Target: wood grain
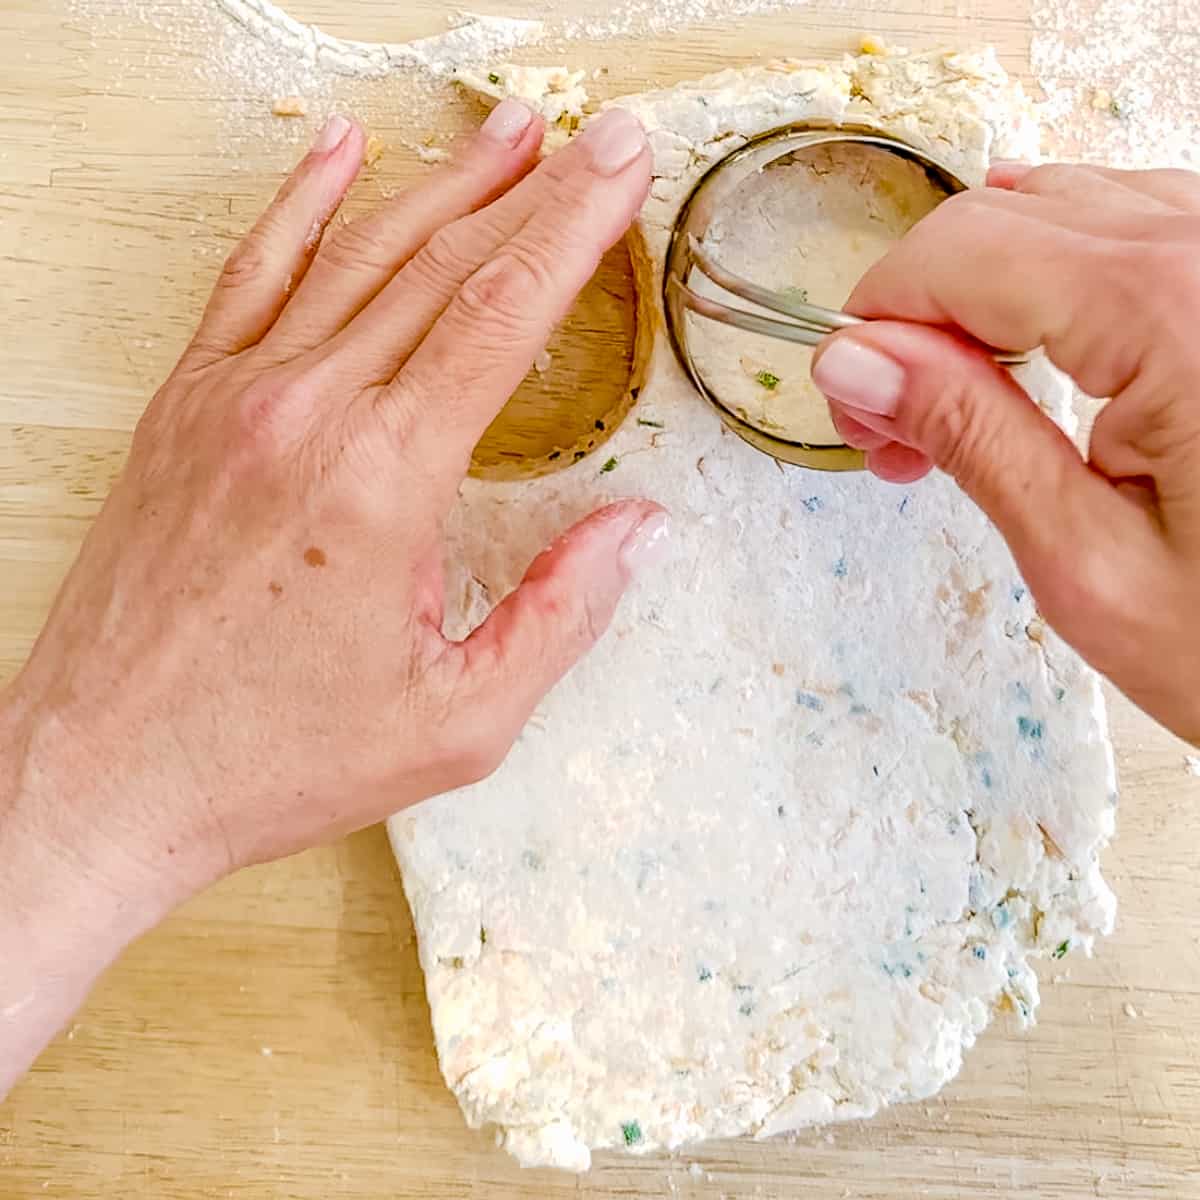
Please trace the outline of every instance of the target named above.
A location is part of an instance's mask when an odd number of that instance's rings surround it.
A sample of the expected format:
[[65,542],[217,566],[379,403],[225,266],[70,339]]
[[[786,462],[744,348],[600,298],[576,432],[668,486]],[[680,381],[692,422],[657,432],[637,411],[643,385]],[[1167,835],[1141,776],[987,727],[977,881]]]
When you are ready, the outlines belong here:
[[[769,1143],[717,1142],[681,1159],[602,1157],[586,1179],[517,1170],[483,1135],[469,1133],[438,1075],[409,916],[381,830],[236,877],[194,901],[129,953],[0,1111],[0,1197],[115,1198],[592,1197],[805,1198],[1200,1197],[1200,781],[1184,771],[1184,749],[1118,700],[1113,713],[1124,792],[1120,835],[1105,864],[1122,903],[1119,931],[1092,961],[1054,963],[1038,1028],[1025,1037],[1001,1021],[972,1052],[961,1078],[934,1103],[897,1109],[876,1121]],[[389,152],[357,189],[350,211],[366,208],[426,172],[409,147],[431,136],[444,142],[475,119],[470,103],[447,92],[415,112],[394,81],[341,86],[298,122],[271,118],[269,88],[212,71],[209,0],[175,0],[179,27],[139,23],[136,6],[113,1],[111,15],[85,21],[67,0],[7,0],[0,14],[0,680],[23,661],[61,579],[123,460],[133,423],[189,335],[217,264],[262,205],[327,107],[355,110],[386,140]],[[865,29],[907,44],[994,42],[1011,70],[1026,71],[1029,29],[1026,0],[905,0],[882,11],[863,0],[821,0],[809,8],[653,41],[624,39],[571,47],[571,60],[607,71],[596,91],[610,95],[777,53],[822,57],[842,53]],[[585,308],[563,340],[549,375],[532,380],[484,449],[494,463],[579,436],[619,383],[609,365],[630,336],[618,255],[594,300],[608,308],[602,321]],[[292,0],[292,12],[342,34],[400,40],[441,30],[449,5],[435,0]],[[523,0],[471,0],[474,10],[519,13]],[[602,11],[596,0],[563,0],[560,11]]]

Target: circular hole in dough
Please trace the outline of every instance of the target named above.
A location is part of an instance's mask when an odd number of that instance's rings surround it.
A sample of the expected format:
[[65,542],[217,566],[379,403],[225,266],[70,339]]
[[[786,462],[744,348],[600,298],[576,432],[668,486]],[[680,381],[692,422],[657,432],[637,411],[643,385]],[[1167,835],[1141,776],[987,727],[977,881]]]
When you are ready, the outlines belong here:
[[[795,290],[797,297],[827,308],[841,309],[864,274],[916,223],[946,198],[922,167],[880,147],[835,142],[791,153],[745,181],[715,214],[704,242],[723,267],[775,291]],[[761,335],[746,333],[691,314],[687,315],[689,348],[706,383],[723,402],[752,426],[780,438],[814,444],[840,444],[824,400],[811,381],[812,350]],[[697,290],[728,303],[732,298],[696,272],[692,281]],[[736,305],[766,312],[733,298]]]
[[546,474],[571,465],[599,449],[620,425],[634,404],[632,388],[638,327],[636,286],[628,243],[624,240],[606,255],[599,270],[551,340],[547,354],[541,358],[483,436],[473,453],[471,474],[482,479],[512,479]]

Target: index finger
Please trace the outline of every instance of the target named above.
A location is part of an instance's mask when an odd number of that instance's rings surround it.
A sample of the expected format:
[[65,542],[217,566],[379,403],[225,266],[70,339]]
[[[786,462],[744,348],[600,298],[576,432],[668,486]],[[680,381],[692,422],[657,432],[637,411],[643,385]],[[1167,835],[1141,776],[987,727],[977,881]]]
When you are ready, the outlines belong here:
[[597,268],[604,253],[625,233],[649,190],[651,158],[644,131],[633,115],[614,109],[589,126],[577,143],[586,152],[573,172],[559,182],[519,229],[462,287],[390,385],[381,391],[376,408],[390,425],[407,431],[424,461],[444,462],[449,452],[463,468],[480,436],[524,377],[553,330]]
[[987,182],[989,187],[1048,197],[1065,198],[1077,204],[1088,202],[1097,196],[1130,204],[1140,202],[1149,212],[1161,207],[1189,214],[1200,214],[1200,174],[1181,169],[1125,170],[1092,165],[1056,164],[1035,165],[1018,162],[996,162],[988,171]]
[[[1114,395],[1128,383],[1131,362],[1137,361],[1151,307],[1130,294],[1144,283],[1145,264],[1130,259],[1145,248],[1099,236],[1093,228],[1073,229],[1041,219],[1025,198],[991,191],[986,197],[964,193],[947,201],[917,226],[867,273],[847,303],[847,311],[863,318],[901,320],[959,330],[987,345],[1024,353],[1044,346],[1052,361],[1094,396]],[[1114,306],[1120,306],[1120,320],[1113,320]]]
[[325,239],[308,274],[266,340],[268,348],[280,358],[296,357],[333,337],[360,313],[388,284],[440,227],[490,204],[509,189],[535,165],[544,130],[543,122],[529,109],[513,100],[496,108],[482,128],[456,156],[454,160],[421,185],[401,193],[374,212],[334,231]]

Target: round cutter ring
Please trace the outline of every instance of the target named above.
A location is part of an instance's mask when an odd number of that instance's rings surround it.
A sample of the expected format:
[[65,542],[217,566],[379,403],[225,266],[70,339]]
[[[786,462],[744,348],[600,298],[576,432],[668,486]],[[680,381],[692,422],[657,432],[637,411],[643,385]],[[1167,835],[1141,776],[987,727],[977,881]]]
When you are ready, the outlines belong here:
[[[668,335],[677,358],[699,393],[715,408],[725,424],[749,444],[780,461],[819,470],[847,471],[864,469],[865,455],[843,443],[819,444],[787,439],[768,433],[743,419],[704,380],[686,340],[688,313],[747,331],[815,347],[836,329],[862,323],[857,317],[816,306],[764,288],[722,269],[706,252],[702,242],[715,215],[747,179],[795,152],[830,143],[851,143],[877,147],[923,167],[932,189],[945,198],[967,190],[967,184],[936,159],[897,138],[870,127],[805,122],[770,131],[755,138],[711,167],[694,188],[675,223],[666,260],[663,297]],[[724,291],[757,307],[757,312],[731,306],[698,294],[690,285],[695,271]],[[1028,361],[1027,356],[996,351],[997,360],[1010,367]],[[763,309],[780,315],[778,319],[764,314]]]

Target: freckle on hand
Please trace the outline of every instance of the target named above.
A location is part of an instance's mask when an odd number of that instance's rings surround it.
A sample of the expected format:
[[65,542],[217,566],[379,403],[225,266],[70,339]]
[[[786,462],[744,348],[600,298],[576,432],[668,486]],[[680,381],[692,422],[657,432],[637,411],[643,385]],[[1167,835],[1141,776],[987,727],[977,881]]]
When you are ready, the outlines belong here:
[[304,554],[304,561],[311,567],[322,567],[326,565],[327,559],[326,554],[319,548],[314,546],[308,548]]
[[283,589],[282,585],[275,581],[271,581],[269,584],[269,589],[272,594],[276,596],[282,595],[284,589]]

